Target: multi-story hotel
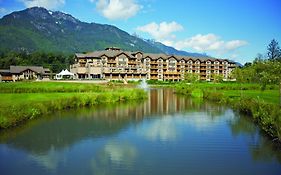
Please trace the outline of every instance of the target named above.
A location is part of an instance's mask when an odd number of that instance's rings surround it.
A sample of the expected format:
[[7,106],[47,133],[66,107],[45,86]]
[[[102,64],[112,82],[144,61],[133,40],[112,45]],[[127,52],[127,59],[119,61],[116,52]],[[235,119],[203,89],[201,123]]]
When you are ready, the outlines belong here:
[[230,73],[237,65],[233,62],[226,59],[219,59],[207,57],[197,58],[199,57],[178,56],[162,54],[154,54],[139,52],[131,52],[123,51],[117,48],[108,48],[102,51],[98,51],[87,53],[79,53],[75,54],[75,63],[70,66],[70,71],[76,75],[80,79],[94,79],[99,78],[111,80],[137,80],[141,79],[156,80],[160,80],[167,81],[165,80],[179,81],[184,79],[186,73],[195,73],[203,80],[211,81],[213,76],[211,75],[222,75],[224,80],[230,80]]

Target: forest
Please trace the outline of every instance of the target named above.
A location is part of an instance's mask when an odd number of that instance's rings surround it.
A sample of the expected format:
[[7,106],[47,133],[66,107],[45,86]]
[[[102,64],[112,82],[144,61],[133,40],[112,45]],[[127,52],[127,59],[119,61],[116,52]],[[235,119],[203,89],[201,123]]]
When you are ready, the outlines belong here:
[[14,65],[29,66],[31,65],[36,66],[42,66],[51,70],[51,72],[56,73],[60,72],[63,69],[69,69],[69,65],[74,63],[74,55],[72,54],[58,53],[35,52],[31,53],[25,52],[17,52],[11,51],[13,52],[4,53],[0,53],[0,68],[3,69],[8,69],[10,65]]

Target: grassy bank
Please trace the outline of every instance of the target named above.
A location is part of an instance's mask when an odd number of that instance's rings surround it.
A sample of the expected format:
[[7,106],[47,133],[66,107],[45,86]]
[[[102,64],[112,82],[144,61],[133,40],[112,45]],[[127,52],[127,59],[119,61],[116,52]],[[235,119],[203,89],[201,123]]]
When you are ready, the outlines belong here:
[[146,98],[146,94],[143,90],[131,88],[119,88],[112,86],[88,84],[66,83],[44,83],[9,83],[0,85],[0,129],[7,128],[18,125],[23,122],[29,120],[39,117],[43,115],[61,110],[91,106],[110,103],[125,102],[131,100],[140,100]]
[[0,93],[40,93],[61,92],[99,92],[104,91],[104,89],[103,85],[91,84],[79,83],[75,83],[55,82],[17,82],[15,83],[0,83]]
[[185,84],[177,85],[176,89],[178,93],[184,94],[188,96],[197,97],[201,97],[205,99],[232,106],[232,108],[246,114],[252,118],[254,122],[256,122],[262,130],[275,140],[281,141],[281,109],[279,105],[279,92],[277,88],[279,86],[267,86],[267,89],[263,90],[260,90],[260,86],[257,84],[242,84],[244,85],[234,83],[230,84],[207,84],[191,84],[189,85]]

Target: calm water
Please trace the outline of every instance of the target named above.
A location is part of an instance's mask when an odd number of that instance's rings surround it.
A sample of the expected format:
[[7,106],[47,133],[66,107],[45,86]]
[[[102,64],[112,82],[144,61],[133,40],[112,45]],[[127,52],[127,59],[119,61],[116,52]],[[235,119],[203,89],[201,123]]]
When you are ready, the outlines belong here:
[[174,94],[172,90],[167,89],[149,90],[149,97],[147,101],[123,105],[97,107],[93,109],[70,111],[32,121],[20,128],[0,133],[0,175],[24,174],[28,175],[61,174],[92,174],[96,175],[103,174],[197,174],[232,174],[277,175],[281,175],[281,150],[276,150],[267,139],[260,134],[258,129],[247,118],[234,113],[231,109],[213,104],[181,97]]

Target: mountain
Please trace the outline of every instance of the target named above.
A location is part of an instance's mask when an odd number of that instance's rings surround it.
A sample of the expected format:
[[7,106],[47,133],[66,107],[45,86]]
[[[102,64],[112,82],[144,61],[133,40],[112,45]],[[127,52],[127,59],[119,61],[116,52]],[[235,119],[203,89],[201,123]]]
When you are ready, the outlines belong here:
[[164,44],[141,39],[126,32],[121,30],[114,26],[105,24],[89,23],[83,22],[68,14],[57,11],[50,11],[44,8],[38,7],[33,7],[20,11],[14,12],[3,17],[0,21],[0,52],[15,51],[23,51],[32,52],[37,51],[70,53],[91,51],[96,50],[102,50],[107,47],[119,47],[124,50],[135,51],[141,51],[149,53],[162,53],[178,55],[193,56],[202,56],[202,54],[190,53],[182,51],[179,51],[171,47],[165,46]]
[[0,43],[1,41],[0,51],[15,50],[22,50],[33,51],[38,50],[54,52],[58,51],[71,53],[78,52],[82,52],[103,49],[107,47],[114,46],[119,47],[125,50],[139,50],[154,53],[158,53],[162,51],[155,47],[153,47],[144,41],[140,39],[130,35],[114,26],[94,23],[88,23],[82,22],[68,14],[56,11],[57,12],[49,11],[46,9],[37,7],[33,7],[4,16],[0,21]]
[[178,50],[170,46],[167,46],[161,43],[162,42],[157,42],[153,40],[145,40],[154,47],[156,47],[165,53],[165,54],[174,55],[190,56],[195,57],[209,57],[209,56],[205,54],[195,53],[188,52],[184,51]]

